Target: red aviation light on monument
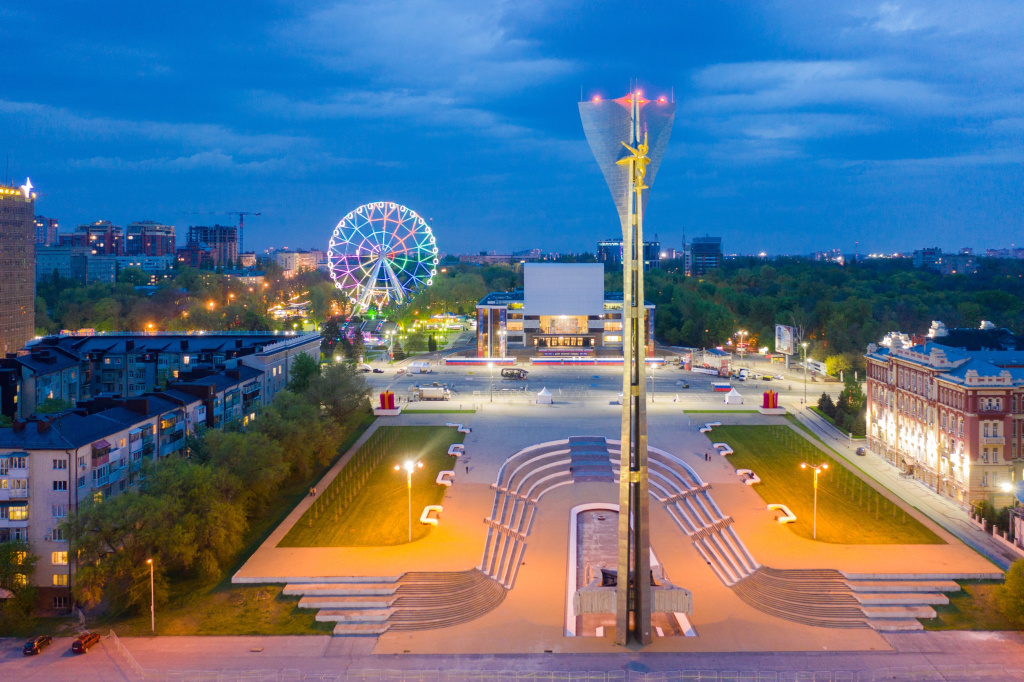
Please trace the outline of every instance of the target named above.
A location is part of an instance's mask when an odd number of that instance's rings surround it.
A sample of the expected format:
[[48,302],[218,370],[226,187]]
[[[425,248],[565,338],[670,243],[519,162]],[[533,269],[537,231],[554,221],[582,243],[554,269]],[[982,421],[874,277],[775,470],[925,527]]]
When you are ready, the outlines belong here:
[[599,102],[601,101],[601,97],[596,95],[592,97],[592,101],[595,102]]

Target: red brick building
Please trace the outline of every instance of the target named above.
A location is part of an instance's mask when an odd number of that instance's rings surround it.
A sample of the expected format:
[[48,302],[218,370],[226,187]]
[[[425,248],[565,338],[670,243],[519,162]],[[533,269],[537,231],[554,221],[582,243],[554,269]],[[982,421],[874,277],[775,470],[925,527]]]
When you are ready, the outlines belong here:
[[[998,507],[1011,505],[1014,499],[1009,489],[1022,475],[1021,441],[1024,436],[1024,350],[1008,349],[1004,343],[991,350],[984,346],[992,327],[975,330],[947,330],[938,322],[928,337],[916,339],[890,333],[879,347],[871,343],[867,355],[867,425],[869,449],[903,471],[966,508],[987,499]],[[952,335],[967,347],[946,346]],[[978,331],[973,337],[965,332]]]

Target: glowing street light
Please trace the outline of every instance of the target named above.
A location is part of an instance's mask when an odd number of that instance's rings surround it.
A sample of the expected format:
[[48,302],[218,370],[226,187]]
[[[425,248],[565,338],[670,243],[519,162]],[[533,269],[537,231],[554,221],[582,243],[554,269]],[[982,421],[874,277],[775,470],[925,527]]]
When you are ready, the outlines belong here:
[[816,518],[817,502],[818,480],[818,475],[829,468],[827,463],[812,466],[805,463],[801,463],[801,469],[813,468],[813,475],[814,502],[813,523],[812,537],[816,540]]
[[151,558],[146,561],[150,568],[151,598],[151,630],[155,635],[155,599],[154,576],[154,570],[153,559]]
[[396,464],[394,468],[396,471],[405,470],[407,474],[408,513],[408,540],[411,544],[412,538],[412,517],[411,492],[412,474],[417,469],[423,468],[422,462],[414,462],[408,459],[403,465]]

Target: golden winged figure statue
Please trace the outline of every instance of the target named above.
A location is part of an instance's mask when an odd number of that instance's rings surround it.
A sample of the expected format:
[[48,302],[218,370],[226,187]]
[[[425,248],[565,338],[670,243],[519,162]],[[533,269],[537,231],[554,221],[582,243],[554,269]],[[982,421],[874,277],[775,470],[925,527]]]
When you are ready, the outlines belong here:
[[646,171],[646,166],[651,162],[647,155],[649,148],[647,138],[647,133],[645,132],[643,142],[635,149],[624,142],[621,143],[631,152],[632,156],[618,160],[616,163],[620,165],[626,165],[634,162],[633,170],[634,174],[633,182],[635,191],[639,191],[643,189],[647,189],[643,182]]

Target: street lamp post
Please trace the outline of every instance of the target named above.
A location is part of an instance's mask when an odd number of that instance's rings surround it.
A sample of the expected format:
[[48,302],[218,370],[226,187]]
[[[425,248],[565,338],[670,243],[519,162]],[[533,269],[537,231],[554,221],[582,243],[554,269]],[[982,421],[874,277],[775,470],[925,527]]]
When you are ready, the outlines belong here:
[[493,373],[494,363],[489,361],[488,365],[490,372],[489,388],[490,402],[494,403],[493,402]]
[[820,473],[828,469],[828,464],[826,463],[812,466],[805,463],[801,463],[801,469],[813,468],[814,507],[813,516],[813,526],[812,535],[813,539],[816,539],[816,517],[817,503],[818,477]]
[[155,635],[155,598],[154,575],[154,570],[153,559],[151,558],[146,560],[149,566],[150,572],[151,600],[151,630]]
[[408,519],[408,540],[411,544],[412,538],[412,517],[411,494],[411,489],[412,475],[415,470],[423,467],[422,462],[414,462],[408,459],[404,464],[400,465],[396,464],[394,468],[396,471],[405,470],[407,474]]
[[803,404],[806,405],[807,403],[807,346],[808,346],[807,342],[802,342],[801,346],[803,350],[803,359],[804,389]]

